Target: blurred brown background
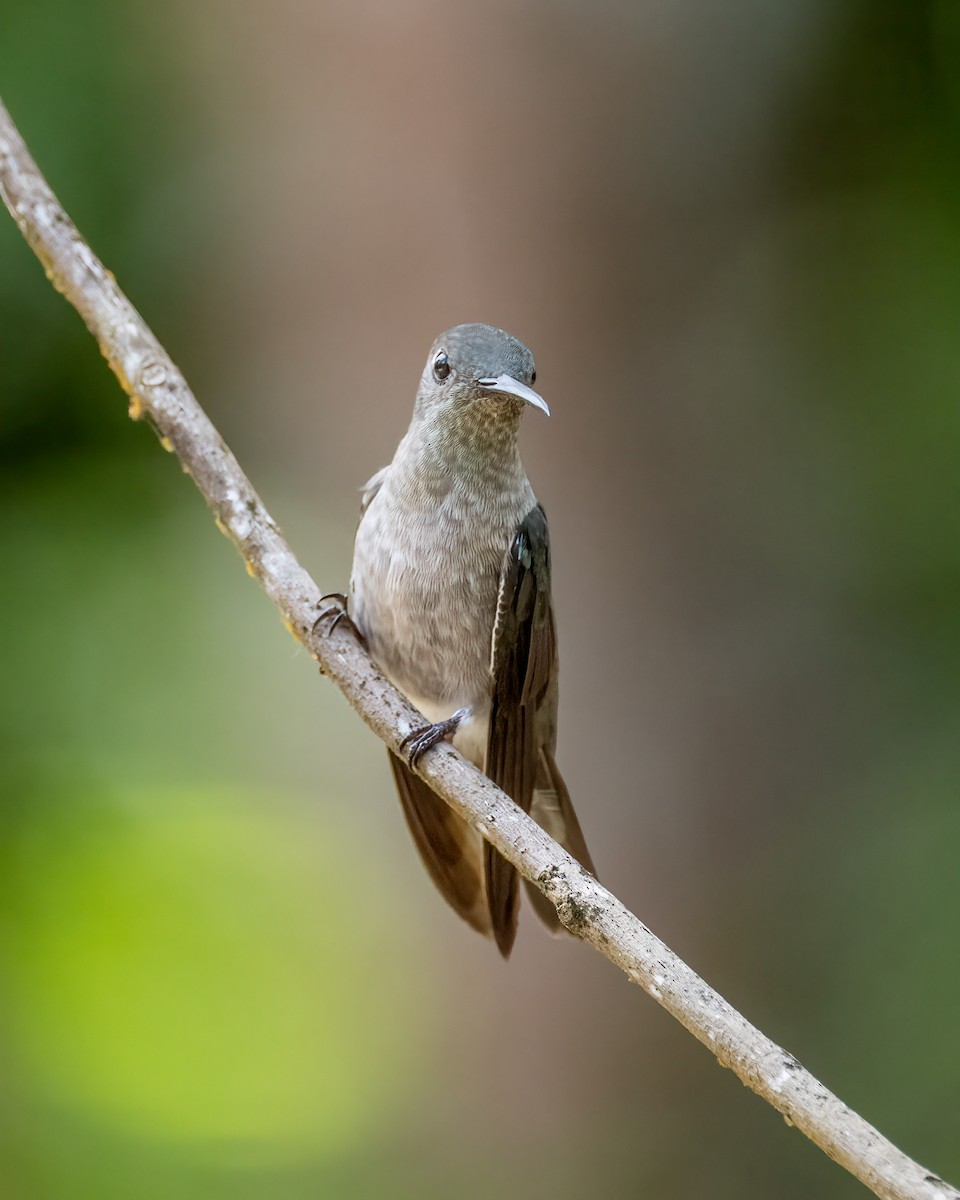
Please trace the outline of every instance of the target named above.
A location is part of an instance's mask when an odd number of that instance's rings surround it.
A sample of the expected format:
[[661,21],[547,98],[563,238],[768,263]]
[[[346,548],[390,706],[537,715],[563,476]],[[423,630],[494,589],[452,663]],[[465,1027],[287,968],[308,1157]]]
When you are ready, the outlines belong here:
[[[960,1177],[958,993],[960,719],[960,10],[946,0],[747,3],[373,3],[7,0],[0,13],[0,91],[60,199],[172,353],[321,587],[346,585],[360,485],[393,454],[431,338],[460,320],[499,323],[530,344],[553,418],[526,420],[525,462],[551,519],[564,680],[559,756],[606,884],[736,1005],[908,1152],[948,1178]],[[434,895],[403,828],[382,749],[291,642],[172,460],[126,418],[124,399],[89,338],[4,216],[0,226],[0,581],[5,686],[0,704],[0,1182],[6,1197],[230,1197],[857,1197],[864,1191],[724,1072],[656,1006],[585,947],[549,940],[528,913],[508,967]]]

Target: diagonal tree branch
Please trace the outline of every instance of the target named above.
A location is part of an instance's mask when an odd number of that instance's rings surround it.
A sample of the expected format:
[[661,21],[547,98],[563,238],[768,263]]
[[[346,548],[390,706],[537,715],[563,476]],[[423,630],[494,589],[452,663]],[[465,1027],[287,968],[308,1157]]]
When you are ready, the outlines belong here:
[[[54,285],[80,313],[127,394],[132,419],[146,418],[192,478],[212,509],[218,528],[236,544],[248,568],[278,607],[290,632],[306,647],[365,722],[393,750],[423,719],[377,670],[364,649],[343,625],[325,637],[312,629],[321,604],[321,591],[299,564],[238,463],[194,397],[176,366],[69,219],[43,178],[6,110],[0,105],[0,188],[5,204]],[[556,905],[563,923],[625,972],[752,1089],[830,1156],[884,1200],[960,1200],[960,1192],[907,1157],[727,1003],[480,772],[446,744],[426,755],[418,771],[442,798],[475,827]]]

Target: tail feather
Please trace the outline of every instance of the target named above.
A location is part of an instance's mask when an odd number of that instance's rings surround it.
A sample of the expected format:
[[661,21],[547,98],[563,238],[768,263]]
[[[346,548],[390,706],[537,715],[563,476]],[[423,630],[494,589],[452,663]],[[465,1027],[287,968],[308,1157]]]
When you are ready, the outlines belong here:
[[416,847],[432,881],[453,909],[479,933],[491,935],[491,921],[482,879],[481,837],[391,751],[390,760],[404,814]]
[[[550,749],[544,745],[540,749],[540,765],[530,815],[547,833],[557,841],[588,871],[596,877],[596,871],[567,788]],[[556,933],[564,930],[554,906],[530,880],[524,880],[529,900],[537,915],[551,931]]]
[[[436,887],[459,916],[481,934],[493,936],[503,957],[509,957],[516,933],[519,908],[519,878],[515,868],[435,794],[400,758],[390,753],[390,761],[406,821],[424,866]],[[530,811],[532,818],[592,874],[597,875],[568,791],[549,747],[541,745]],[[565,931],[553,904],[528,880],[524,880],[529,902],[542,921],[553,934]]]

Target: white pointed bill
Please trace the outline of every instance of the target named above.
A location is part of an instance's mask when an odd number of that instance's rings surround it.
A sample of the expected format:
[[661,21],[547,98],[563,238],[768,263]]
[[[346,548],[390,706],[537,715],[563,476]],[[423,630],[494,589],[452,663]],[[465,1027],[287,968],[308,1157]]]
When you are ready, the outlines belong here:
[[483,378],[476,380],[479,386],[501,394],[512,395],[539,409],[549,416],[550,411],[546,402],[536,391],[507,374],[503,374],[493,378]]

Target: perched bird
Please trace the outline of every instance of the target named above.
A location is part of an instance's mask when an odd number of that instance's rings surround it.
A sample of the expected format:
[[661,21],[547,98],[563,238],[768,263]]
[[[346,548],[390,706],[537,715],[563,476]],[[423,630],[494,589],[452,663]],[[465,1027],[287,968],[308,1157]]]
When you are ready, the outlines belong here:
[[[391,753],[391,763],[404,812],[416,846],[433,881],[456,912],[481,933],[492,935],[505,958],[515,939],[520,900],[517,871],[409,768],[432,746],[446,737],[589,870],[594,870],[569,794],[555,763],[557,700],[557,643],[550,591],[550,562],[547,521],[526,476],[517,445],[521,417],[528,405],[550,414],[545,401],[532,388],[536,375],[532,353],[515,337],[485,324],[464,324],[447,331],[434,342],[422,374],[411,423],[390,465],[375,474],[364,489],[350,585],[349,614],[383,672],[433,724],[413,732],[404,745],[406,760]],[[534,907],[550,928],[561,929],[555,910],[532,885],[529,890]]]

